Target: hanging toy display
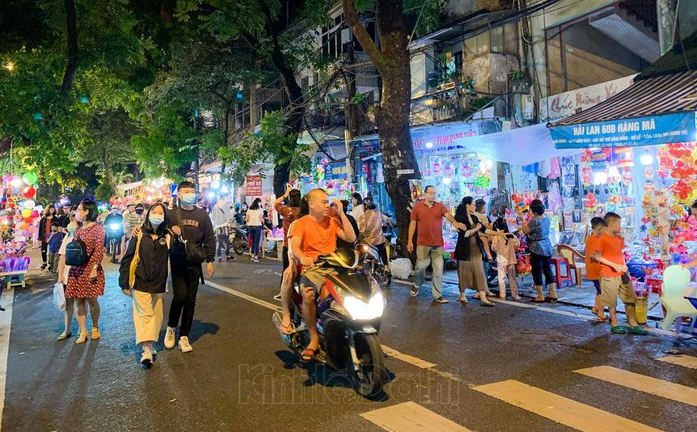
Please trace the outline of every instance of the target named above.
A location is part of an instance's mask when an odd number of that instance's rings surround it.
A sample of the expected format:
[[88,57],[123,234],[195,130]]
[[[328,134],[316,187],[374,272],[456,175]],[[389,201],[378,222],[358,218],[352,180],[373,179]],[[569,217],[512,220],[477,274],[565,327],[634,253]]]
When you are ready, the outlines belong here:
[[622,183],[625,187],[629,187],[632,185],[633,179],[633,174],[631,169],[629,168],[624,168],[622,172]]
[[590,192],[589,194],[588,192],[587,198],[583,200],[584,209],[589,212],[594,212],[597,210],[598,206],[598,202],[594,194],[595,193]]
[[593,171],[589,166],[585,166],[581,168],[581,181],[584,187],[587,187],[591,185],[593,177]]
[[630,168],[634,165],[632,148],[628,147],[620,147],[615,149],[615,153],[618,157],[618,165],[617,163],[618,168]]

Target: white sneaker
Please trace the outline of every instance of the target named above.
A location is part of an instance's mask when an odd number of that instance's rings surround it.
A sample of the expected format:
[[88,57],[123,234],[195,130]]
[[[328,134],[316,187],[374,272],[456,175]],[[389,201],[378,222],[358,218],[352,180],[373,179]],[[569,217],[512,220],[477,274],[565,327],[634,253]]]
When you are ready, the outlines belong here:
[[167,327],[166,333],[164,339],[164,344],[165,348],[170,349],[174,348],[175,344],[175,328]]
[[181,349],[182,353],[187,353],[193,351],[193,349],[189,342],[188,337],[184,336],[181,336],[179,340],[179,348]]

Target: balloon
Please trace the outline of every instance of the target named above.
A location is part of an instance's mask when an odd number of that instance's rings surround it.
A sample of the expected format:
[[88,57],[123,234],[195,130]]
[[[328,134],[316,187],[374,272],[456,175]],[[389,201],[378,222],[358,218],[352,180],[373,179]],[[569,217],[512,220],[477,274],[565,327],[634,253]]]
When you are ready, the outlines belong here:
[[26,209],[33,209],[35,206],[35,202],[32,200],[28,200],[23,203],[23,207]]
[[29,217],[27,217],[23,219],[25,223],[30,224],[32,223],[33,219],[34,218]]
[[30,218],[32,215],[32,210],[30,209],[23,209],[21,213],[24,218]]
[[32,199],[36,194],[36,190],[33,186],[29,186],[23,189],[23,196],[29,199]]
[[38,218],[40,215],[38,211],[39,210],[33,210],[31,213],[31,217],[34,218]]
[[24,231],[25,229],[26,231],[29,227],[29,226],[26,222],[22,222],[24,223],[20,224],[19,228]]
[[23,177],[23,181],[27,184],[30,185],[34,185],[38,179],[37,173],[30,171],[26,173],[25,173]]

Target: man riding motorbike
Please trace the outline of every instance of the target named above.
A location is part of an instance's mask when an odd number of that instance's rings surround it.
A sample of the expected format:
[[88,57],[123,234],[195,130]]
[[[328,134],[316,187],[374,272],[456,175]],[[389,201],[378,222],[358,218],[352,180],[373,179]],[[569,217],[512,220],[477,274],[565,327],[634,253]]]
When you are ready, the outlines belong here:
[[[319,290],[324,284],[326,275],[336,270],[330,268],[314,267],[314,263],[320,255],[328,254],[335,251],[338,237],[348,242],[355,242],[356,234],[344,212],[343,206],[339,200],[334,199],[333,203],[336,207],[337,217],[330,217],[330,204],[329,197],[323,189],[313,189],[303,199],[308,206],[309,214],[294,222],[290,234],[290,252],[295,262],[300,264],[304,279],[311,283],[301,286],[301,293],[303,297],[303,312],[311,341],[302,353],[302,361],[312,361],[318,353],[319,343],[319,336],[317,328],[316,305],[316,297]],[[282,288],[282,301],[283,313],[282,330],[287,333],[292,333],[290,310],[293,276],[300,272],[291,270],[296,264],[290,266],[284,274],[284,282]]]

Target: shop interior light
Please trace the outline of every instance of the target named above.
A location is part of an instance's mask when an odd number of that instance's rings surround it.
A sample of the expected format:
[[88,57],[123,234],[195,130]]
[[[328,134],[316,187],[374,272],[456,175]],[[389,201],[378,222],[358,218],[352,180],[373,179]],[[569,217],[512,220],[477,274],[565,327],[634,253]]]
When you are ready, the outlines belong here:
[[211,187],[214,189],[219,189],[220,187],[220,181],[216,180],[211,183]]
[[18,187],[21,186],[22,182],[23,181],[19,178],[15,178],[11,181],[11,185],[14,187]]
[[452,180],[450,177],[444,177],[442,181],[443,184],[447,185],[451,184]]
[[433,143],[429,141],[430,142],[426,142],[425,145],[425,147],[430,149],[431,148],[433,147]]
[[216,195],[215,192],[211,191],[207,193],[207,195],[209,199],[213,199]]
[[615,166],[611,166],[608,171],[608,177],[611,178],[618,178],[620,177],[620,173],[618,168]]
[[647,151],[646,151],[641,155],[640,160],[641,164],[645,166],[653,164],[654,160],[653,156]]
[[602,185],[607,183],[608,177],[608,173],[604,171],[599,171],[594,173],[593,180],[594,185]]
[[487,168],[491,169],[493,166],[493,161],[490,159],[486,159],[485,164]]
[[221,192],[224,193],[229,193],[229,188],[227,186],[223,186],[221,189]]

